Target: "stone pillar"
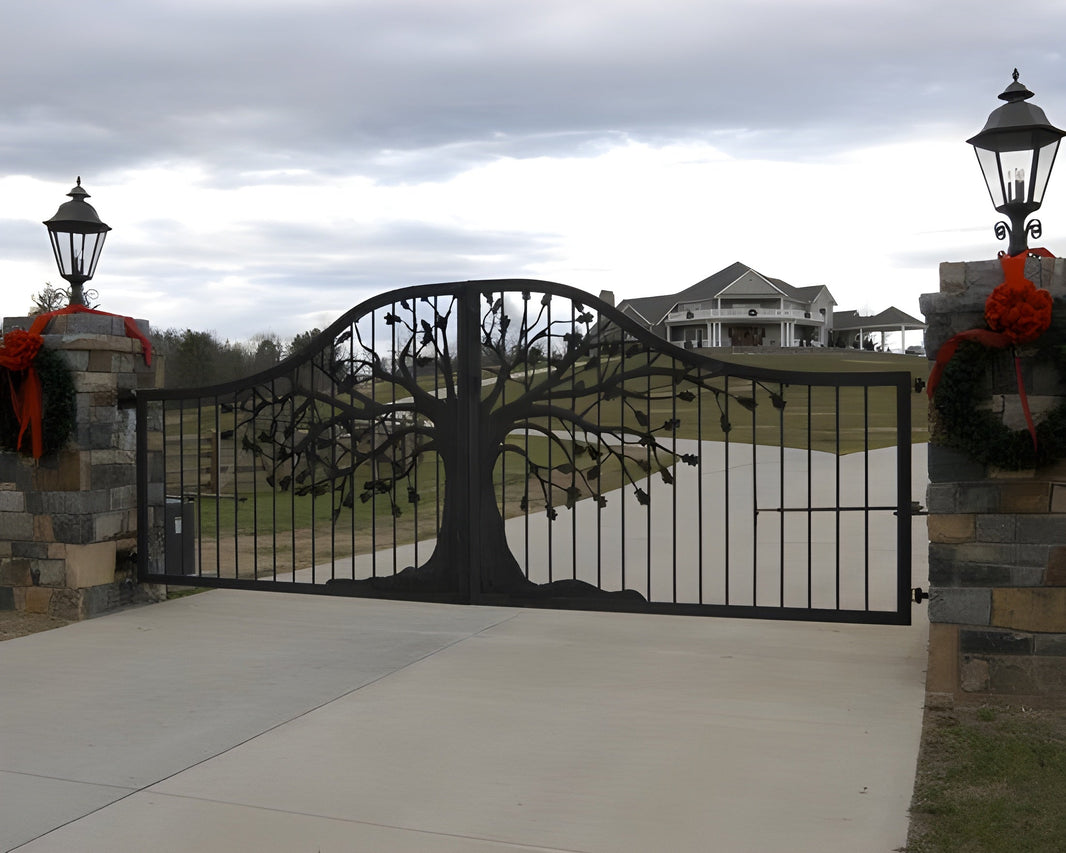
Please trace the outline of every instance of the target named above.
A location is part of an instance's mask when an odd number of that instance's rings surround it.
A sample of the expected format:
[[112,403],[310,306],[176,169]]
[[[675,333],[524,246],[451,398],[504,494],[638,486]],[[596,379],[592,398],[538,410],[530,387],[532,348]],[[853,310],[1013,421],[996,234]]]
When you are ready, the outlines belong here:
[[[62,352],[72,371],[76,392],[77,428],[64,449],[44,455],[37,463],[28,454],[0,451],[0,609],[18,609],[70,619],[86,618],[125,603],[157,597],[162,590],[137,587],[133,555],[136,545],[136,480],[134,391],[155,386],[156,369],[145,365],[139,341],[126,336],[122,318],[91,313],[55,316],[44,333],[44,346]],[[5,318],[3,329],[28,328],[34,318]],[[137,321],[145,334],[149,324]]]
[[[928,503],[930,599],[930,643],[927,688],[931,704],[998,702],[1045,705],[1066,702],[1066,461],[1033,471],[1005,471],[981,464],[964,454],[939,444],[934,414],[931,420]],[[921,304],[927,321],[926,350],[931,360],[948,337],[967,329],[984,327],[984,303],[993,288],[1004,280],[999,261],[941,264],[939,293],[922,295]],[[1066,259],[1041,258],[1027,260],[1025,277],[1054,296],[1056,313],[1066,311]],[[1066,379],[1038,366],[1045,409],[1066,394]],[[1005,399],[1006,387],[995,400]]]

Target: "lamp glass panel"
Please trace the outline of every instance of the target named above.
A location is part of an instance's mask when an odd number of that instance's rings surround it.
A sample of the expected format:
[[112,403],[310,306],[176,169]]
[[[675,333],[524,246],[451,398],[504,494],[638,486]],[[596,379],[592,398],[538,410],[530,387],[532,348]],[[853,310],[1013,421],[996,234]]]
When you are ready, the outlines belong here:
[[85,235],[76,234],[72,236],[73,245],[72,272],[75,276],[82,277],[87,275],[86,246],[86,239]]
[[1042,203],[1043,196],[1045,191],[1056,155],[1060,140],[1057,139],[1045,145],[1039,149],[1035,166],[1035,180],[1033,190],[1033,202],[1038,204]]
[[65,278],[71,274],[73,269],[74,247],[74,240],[76,235],[68,232],[49,232],[60,275]]
[[1004,191],[997,152],[986,149],[974,148],[993,203],[993,207],[1000,208],[1005,202]]
[[1030,201],[1029,190],[1033,173],[1032,167],[1034,158],[1032,150],[1021,150],[1017,151],[1006,151],[1000,152],[1000,167],[1003,185],[1006,195],[1005,203],[1026,203]]
[[95,270],[106,236],[106,232],[101,232],[97,233],[83,235],[82,249],[83,249],[82,261],[83,265],[83,273],[87,279],[91,278],[95,275]]

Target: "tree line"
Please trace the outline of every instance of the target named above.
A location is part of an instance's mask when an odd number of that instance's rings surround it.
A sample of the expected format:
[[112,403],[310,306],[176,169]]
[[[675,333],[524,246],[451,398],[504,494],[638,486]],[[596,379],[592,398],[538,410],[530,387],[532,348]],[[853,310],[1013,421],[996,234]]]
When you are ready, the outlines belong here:
[[259,333],[247,341],[221,340],[214,332],[170,328],[160,331],[153,330],[149,335],[154,353],[164,359],[163,384],[164,388],[197,387],[231,381],[272,367],[288,356],[301,350],[321,331],[317,328],[297,335],[287,343],[274,333]]

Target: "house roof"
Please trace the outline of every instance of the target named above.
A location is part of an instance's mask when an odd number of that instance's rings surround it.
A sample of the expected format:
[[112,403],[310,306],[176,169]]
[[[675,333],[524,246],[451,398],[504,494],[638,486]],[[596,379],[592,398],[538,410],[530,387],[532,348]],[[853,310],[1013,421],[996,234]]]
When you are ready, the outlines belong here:
[[621,310],[629,309],[650,325],[657,325],[679,303],[711,299],[715,298],[748,274],[753,274],[766,282],[769,287],[778,291],[786,298],[801,302],[811,302],[824,290],[833,305],[837,304],[823,284],[797,288],[782,280],[768,277],[740,262],[736,262],[727,267],[675,294],[622,300],[617,307]]
[[677,301],[676,296],[672,295],[662,295],[658,296],[644,297],[623,300],[617,307],[624,313],[635,313],[639,319],[651,326],[658,324],[666,315]]
[[862,329],[872,331],[893,331],[901,328],[922,329],[926,328],[926,324],[895,307],[890,307],[876,314],[864,316],[855,311],[846,311],[834,312],[833,319],[833,327],[835,331],[849,331]]

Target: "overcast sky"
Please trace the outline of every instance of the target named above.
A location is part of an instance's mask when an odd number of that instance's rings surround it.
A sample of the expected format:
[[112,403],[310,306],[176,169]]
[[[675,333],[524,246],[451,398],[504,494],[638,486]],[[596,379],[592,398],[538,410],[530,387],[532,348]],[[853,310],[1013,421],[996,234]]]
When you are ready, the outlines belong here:
[[[1005,244],[994,240],[995,215],[967,138],[980,130],[1016,66],[1053,124],[1066,126],[1066,2],[959,0],[239,0],[36,0],[6,9],[0,60],[0,314],[22,315],[46,280],[60,285],[43,226],[80,175],[102,219],[112,226],[94,281],[103,310],[150,319],[154,326],[213,330],[222,338],[243,339],[268,330],[285,337],[328,323],[367,296],[396,286],[476,278],[534,277],[630,297],[677,291],[738,260],[797,286],[826,284],[842,309],[879,310],[892,304],[917,315],[919,294],[937,289],[939,261],[991,259]],[[1066,255],[1066,165],[1060,165],[1047,191],[1041,245]]]

